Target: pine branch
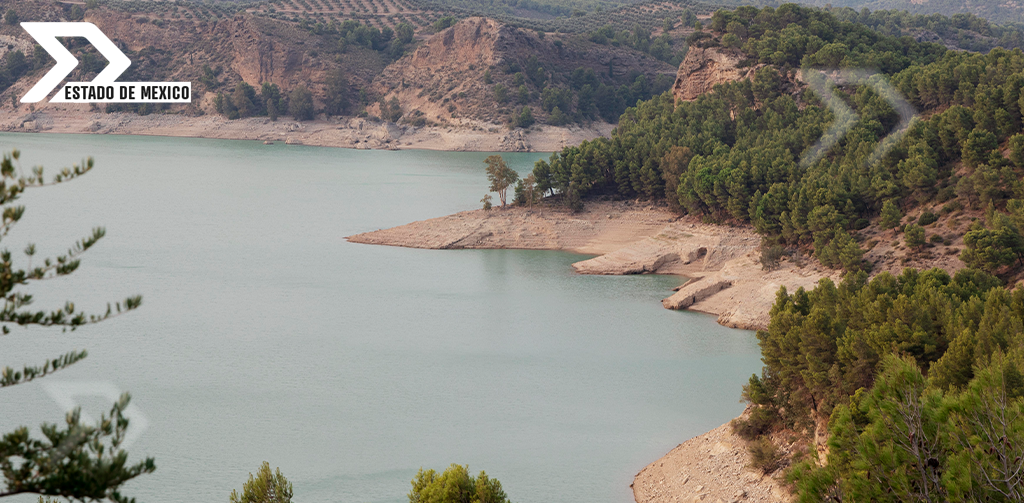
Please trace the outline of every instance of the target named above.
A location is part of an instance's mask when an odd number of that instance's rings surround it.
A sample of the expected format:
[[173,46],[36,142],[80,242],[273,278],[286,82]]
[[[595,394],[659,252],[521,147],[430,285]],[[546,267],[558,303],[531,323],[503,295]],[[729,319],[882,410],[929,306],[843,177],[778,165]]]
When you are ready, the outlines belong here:
[[44,365],[37,367],[26,366],[20,371],[15,371],[10,367],[6,367],[0,370],[0,388],[26,383],[38,378],[40,378],[74,364],[83,359],[87,356],[87,351],[84,350],[80,351],[72,351],[52,360],[48,360]]

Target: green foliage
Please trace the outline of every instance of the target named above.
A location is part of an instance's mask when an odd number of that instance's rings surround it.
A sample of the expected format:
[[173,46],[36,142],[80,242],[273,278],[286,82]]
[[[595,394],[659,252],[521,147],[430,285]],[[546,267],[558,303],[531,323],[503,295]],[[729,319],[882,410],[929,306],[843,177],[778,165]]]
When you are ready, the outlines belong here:
[[248,480],[243,485],[242,494],[233,489],[230,498],[230,503],[290,503],[293,495],[293,486],[283,475],[278,467],[272,473],[269,463],[264,461],[260,468],[254,476],[251,472]]
[[771,432],[771,431],[778,422],[778,415],[773,409],[766,407],[754,407],[751,411],[748,417],[735,419],[730,423],[734,433],[747,440],[754,440]]
[[130,401],[129,394],[123,394],[112,407],[109,415],[103,415],[95,427],[80,423],[80,408],[67,414],[64,429],[54,424],[44,423],[41,428],[45,440],[32,439],[27,428],[21,427],[0,438],[0,470],[4,475],[5,488],[0,493],[0,497],[29,493],[85,500],[107,499],[119,503],[134,503],[134,498],[130,499],[118,493],[119,487],[135,477],[155,471],[155,463],[151,457],[130,466],[127,452],[120,448],[129,422],[123,413]]
[[502,208],[506,205],[506,196],[508,188],[515,184],[519,179],[518,173],[513,169],[508,166],[500,155],[492,155],[485,158],[487,176],[490,183],[489,191],[498,193]]
[[[610,139],[599,139],[556,152],[537,175],[539,184],[557,194],[567,194],[570,184],[576,187],[580,197],[593,193],[656,198],[666,194],[670,204],[688,213],[723,221],[750,222],[761,234],[788,246],[815,246],[815,255],[832,267],[860,268],[856,232],[890,203],[886,228],[894,228],[896,200],[913,200],[919,204],[958,195],[972,205],[1002,207],[1004,200],[1024,192],[1023,173],[1000,156],[997,142],[1020,132],[1022,118],[1020,99],[1024,85],[1024,54],[996,49],[985,55],[952,51],[864,26],[862,19],[841,9],[830,11],[787,5],[774,9],[745,8],[717,13],[711,27],[739,37],[746,31],[743,47],[749,61],[784,66],[863,66],[879,68],[918,111],[931,112],[927,120],[917,120],[881,159],[870,159],[880,140],[898,123],[898,116],[887,102],[867,86],[851,87],[844,98],[861,117],[840,143],[817,162],[804,167],[800,162],[836,118],[810,93],[794,96],[780,93],[788,74],[768,67],[757,71],[753,80],[724,84],[690,102],[677,103],[671,95],[660,95],[625,111]],[[587,110],[611,110],[608,91],[598,92],[582,68],[569,77],[571,90],[591,86],[586,99],[578,92],[577,114],[583,117]],[[669,168],[666,155],[673,148],[688,148],[692,156],[681,170],[676,159]],[[954,164],[961,159],[975,169],[964,176],[957,175]],[[611,41],[618,32],[601,28],[590,35]],[[887,18],[919,27],[918,21],[887,14]]]
[[17,13],[14,9],[10,8],[5,12],[3,18],[4,22],[9,25],[16,26],[19,22],[19,17]]
[[326,81],[326,92],[324,108],[324,112],[328,115],[343,115],[349,110],[351,92],[348,81],[345,77],[344,72],[340,69],[336,69],[329,72]]
[[1024,168],[1024,134],[1016,134],[1009,138],[1009,160],[1013,162],[1018,168]]
[[[130,400],[129,394],[123,394],[96,426],[81,424],[79,408],[67,414],[64,427],[46,423],[41,426],[44,439],[32,438],[28,428],[20,427],[0,438],[0,471],[3,475],[0,497],[29,493],[83,500],[109,499],[119,503],[135,502],[118,493],[122,484],[140,475],[153,472],[155,465],[152,457],[131,465],[127,462],[128,455],[121,447],[129,421],[123,414]],[[11,333],[8,325],[60,327],[72,331],[83,325],[97,323],[141,306],[141,297],[130,297],[108,308],[104,314],[90,315],[76,309],[74,303],[68,302],[60,309],[50,311],[29,309],[34,299],[22,288],[34,282],[68,275],[77,270],[82,255],[106,235],[102,228],[95,228],[91,235],[74,243],[65,254],[43,260],[32,266],[37,247],[29,243],[23,251],[28,259],[28,269],[14,268],[10,250],[0,250],[0,294],[5,300],[0,316],[3,334]],[[90,171],[94,165],[91,158],[71,168],[63,168],[47,183],[42,167],[33,167],[31,176],[23,176],[19,162],[20,152],[15,150],[4,155],[0,165],[0,203],[3,207],[3,218],[0,222],[0,239],[7,235],[25,214],[25,207],[14,204],[26,189],[70,181]],[[85,358],[87,353],[83,351],[72,351],[37,366],[26,365],[19,371],[7,366],[0,369],[0,388],[26,383],[67,367]]]
[[570,122],[570,118],[562,112],[560,108],[556,106],[551,111],[548,118],[547,123],[551,125],[559,126],[564,125]]
[[966,144],[964,145],[962,154],[965,164],[971,167],[977,167],[988,161],[998,147],[998,140],[995,134],[979,127],[977,127],[969,133]]
[[390,122],[397,122],[402,117],[404,113],[397,97],[393,97],[387,101],[381,101],[379,107],[380,107],[381,119]]
[[276,84],[265,82],[261,86],[260,101],[264,102],[264,108],[271,121],[276,121],[282,110],[285,109],[284,101],[280,90]]
[[288,101],[289,113],[293,116],[295,120],[300,121],[312,120],[315,116],[312,95],[308,89],[300,83],[291,93]]
[[1024,402],[1021,398],[1024,387],[1019,353],[1007,354],[997,350],[978,364],[974,377],[962,390],[935,387],[933,378],[926,379],[915,359],[888,355],[882,358],[881,370],[871,391],[853,396],[849,403],[838,406],[831,417],[828,463],[824,468],[808,462],[797,467],[792,475],[803,501],[821,501],[836,493],[854,501],[900,502],[911,501],[1020,501],[1024,495]]
[[458,21],[455,17],[451,16],[443,16],[433,23],[431,27],[434,32],[439,32],[453,25]]
[[750,455],[751,463],[751,467],[767,475],[778,469],[784,457],[779,448],[765,435],[747,444]]
[[243,81],[237,85],[231,99],[233,106],[237,113],[238,117],[244,118],[256,115],[259,111],[256,105],[257,99],[256,93],[254,88]]
[[760,257],[760,262],[764,271],[772,271],[776,269],[780,266],[782,257],[785,255],[785,248],[777,244],[774,244],[767,246],[762,242]]
[[918,219],[918,225],[922,226],[926,226],[932,224],[938,220],[938,216],[933,212],[929,210],[924,210]]
[[880,218],[880,226],[884,229],[893,229],[899,226],[903,216],[898,207],[893,200],[886,200],[883,205]]
[[[864,272],[848,274],[839,286],[824,278],[811,293],[801,289],[790,295],[783,287],[777,296],[768,330],[758,332],[765,369],[761,378],[748,387],[747,397],[775,410],[783,424],[799,430],[808,427],[816,417],[827,417],[860,388],[871,389],[880,360],[887,355],[900,354],[913,358],[921,367],[931,367],[932,376],[948,383],[966,383],[973,374],[972,368],[977,358],[1009,343],[1007,331],[1019,325],[1024,317],[1024,303],[1013,305],[1005,290],[992,288],[999,284],[998,280],[980,271],[964,269],[951,278],[946,272],[936,269],[921,272],[909,269],[897,277],[883,272],[869,282]],[[958,338],[969,337],[972,342],[983,326],[988,336],[985,348],[947,353],[947,348],[966,345]],[[1024,291],[1013,294],[1024,301]],[[1003,310],[1012,305],[1015,312]],[[961,357],[947,356],[958,352]]]
[[414,37],[414,29],[412,25],[406,22],[403,22],[398,24],[395,28],[395,33],[397,40],[403,44],[408,44],[412,42]]
[[518,113],[514,114],[512,121],[512,126],[520,128],[526,128],[531,126],[535,123],[535,119],[533,115],[530,107],[526,106],[521,109]]
[[499,481],[491,478],[482,470],[474,479],[470,474],[467,466],[453,464],[440,475],[432,469],[426,470],[420,469],[411,483],[413,488],[408,495],[410,503],[508,503],[508,498]]
[[914,224],[910,224],[904,229],[905,243],[907,247],[916,249],[925,245],[925,231],[920,225]]
[[537,187],[535,176],[531,173],[517,182],[515,189],[515,193],[514,204],[522,206],[527,206],[531,207],[539,201],[541,196],[541,192]]
[[992,273],[1003,266],[1018,265],[1024,267],[1024,239],[1014,224],[1006,219],[1001,219],[1000,223],[991,228],[984,228],[971,230],[964,235],[965,248],[960,257],[967,265]]
[[482,204],[482,208],[485,210],[489,211],[492,207],[492,198],[490,194],[486,194],[480,201]]
[[499,83],[494,86],[493,90],[493,94],[495,101],[499,104],[504,104],[508,102],[508,90],[504,85]]

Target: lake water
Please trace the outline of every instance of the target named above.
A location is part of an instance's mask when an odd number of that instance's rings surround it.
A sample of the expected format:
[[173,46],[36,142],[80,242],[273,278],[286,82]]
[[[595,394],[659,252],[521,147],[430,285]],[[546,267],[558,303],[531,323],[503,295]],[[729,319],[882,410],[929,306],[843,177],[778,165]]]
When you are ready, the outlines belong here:
[[[410,480],[419,467],[442,469],[454,462],[499,478],[513,502],[632,502],[630,483],[640,469],[686,439],[720,425],[741,412],[740,385],[761,366],[754,333],[720,327],[710,315],[664,310],[659,303],[680,280],[662,276],[602,277],[574,275],[569,264],[585,257],[561,252],[500,250],[435,251],[350,244],[344,236],[477,207],[487,187],[481,153],[360,151],[238,141],[112,136],[0,134],[1,149],[20,148],[24,167],[43,164],[49,176],[89,155],[97,167],[81,180],[28,192],[25,218],[3,243],[22,262],[25,243],[38,243],[39,257],[56,255],[96,225],[106,226],[108,236],[87,254],[75,275],[30,286],[38,308],[58,308],[67,299],[92,312],[128,295],[144,294],[143,308],[128,315],[67,334],[45,329],[17,329],[0,339],[0,365],[36,364],[72,349],[88,348],[91,356],[73,367],[37,382],[0,391],[0,428],[62,420],[63,411],[44,387],[97,382],[130,392],[149,423],[129,450],[133,457],[155,456],[158,470],[127,485],[124,492],[146,503],[224,502],[265,459],[294,482],[295,502],[405,502]],[[81,396],[76,401],[96,416],[110,404],[99,397]],[[522,172],[545,154],[504,154]]]

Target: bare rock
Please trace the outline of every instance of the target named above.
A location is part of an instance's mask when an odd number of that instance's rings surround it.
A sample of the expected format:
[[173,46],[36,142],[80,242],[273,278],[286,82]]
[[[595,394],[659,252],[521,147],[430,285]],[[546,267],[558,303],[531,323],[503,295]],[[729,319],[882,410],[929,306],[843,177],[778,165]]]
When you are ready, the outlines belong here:
[[744,68],[738,66],[743,56],[739,52],[717,47],[703,48],[691,47],[677,72],[676,80],[672,91],[677,101],[692,101],[700,95],[711,91],[714,85],[750,78],[761,65]]

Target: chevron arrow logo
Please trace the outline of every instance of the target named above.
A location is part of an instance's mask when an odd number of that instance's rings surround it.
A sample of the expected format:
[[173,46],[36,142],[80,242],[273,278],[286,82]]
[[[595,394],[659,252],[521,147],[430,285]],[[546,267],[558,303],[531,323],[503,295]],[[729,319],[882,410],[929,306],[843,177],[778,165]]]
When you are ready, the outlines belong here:
[[802,167],[807,167],[817,162],[851,130],[859,119],[858,115],[841,99],[833,92],[838,84],[865,84],[871,87],[877,94],[888,102],[899,115],[899,121],[892,133],[881,139],[875,149],[865,162],[866,166],[875,163],[901,139],[917,115],[917,111],[888,82],[883,75],[863,69],[834,69],[830,70],[808,70],[802,78],[832,111],[835,117],[832,124],[819,141],[804,153],[800,163]]
[[[121,395],[121,391],[112,383],[104,381],[95,382],[91,381],[45,381],[41,383],[44,390],[59,407],[67,412],[79,406],[76,397],[98,397],[108,400],[112,403],[116,403]],[[122,413],[130,422],[130,428],[126,433],[120,447],[127,450],[148,428],[149,420],[133,402]],[[82,411],[79,417],[83,424],[95,424],[97,420],[86,412]]]
[[97,51],[110,62],[90,83],[69,82],[49,101],[56,102],[85,103],[107,102],[136,103],[187,103],[191,101],[191,82],[114,82],[132,65],[130,60],[94,23],[82,22],[25,22],[20,25],[57,63],[22,98],[21,103],[37,103],[46,98],[78,65],[78,61],[56,37],[82,37],[89,41]]

